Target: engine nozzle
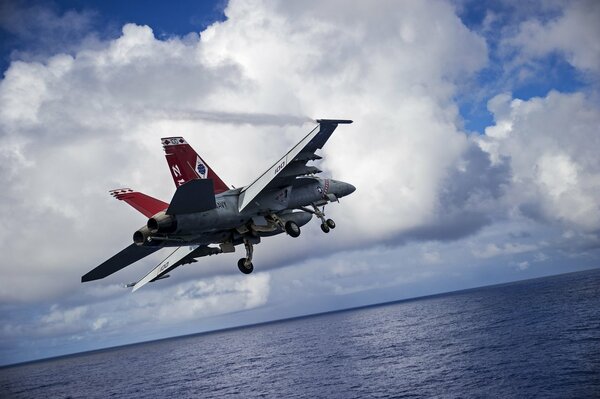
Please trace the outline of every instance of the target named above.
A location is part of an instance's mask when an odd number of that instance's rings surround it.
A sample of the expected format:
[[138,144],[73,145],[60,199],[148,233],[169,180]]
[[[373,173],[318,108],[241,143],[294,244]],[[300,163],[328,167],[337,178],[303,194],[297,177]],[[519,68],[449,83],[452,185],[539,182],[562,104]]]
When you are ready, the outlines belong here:
[[141,246],[149,246],[158,245],[161,243],[157,240],[153,241],[152,239],[152,235],[148,228],[149,227],[144,226],[138,230],[133,234],[133,240],[136,245]]
[[154,234],[159,233],[171,233],[177,230],[177,221],[174,216],[165,214],[164,212],[160,212],[149,219],[147,223],[147,227],[150,233]]

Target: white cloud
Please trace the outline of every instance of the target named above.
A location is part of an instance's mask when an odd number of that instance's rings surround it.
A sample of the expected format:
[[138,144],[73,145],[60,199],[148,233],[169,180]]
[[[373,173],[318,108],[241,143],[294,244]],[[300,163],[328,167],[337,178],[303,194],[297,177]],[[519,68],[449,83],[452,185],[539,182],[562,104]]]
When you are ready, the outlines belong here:
[[99,317],[101,318],[97,318],[92,324],[92,330],[94,331],[99,330],[106,326],[108,322],[108,319],[105,317]]
[[522,271],[528,269],[530,265],[530,263],[528,261],[525,261],[517,263],[517,268]]
[[[160,305],[153,309],[151,318],[157,321],[169,323],[193,320],[198,318],[224,314],[251,309],[264,305],[268,300],[270,289],[270,274],[262,272],[248,276],[235,276],[219,277],[197,281],[192,283],[177,286],[171,299],[167,301],[161,301]],[[156,299],[154,295],[141,300],[149,299],[151,304]],[[141,309],[150,304],[144,305],[140,304]]]
[[[425,225],[434,226],[445,205],[438,199],[448,173],[472,145],[456,127],[458,112],[452,100],[457,84],[486,63],[486,46],[484,40],[467,30],[447,3],[383,3],[378,7],[346,6],[334,9],[319,2],[299,8],[287,3],[233,1],[226,10],[229,20],[211,25],[203,34],[158,41],[149,27],[127,24],[118,38],[71,55],[57,54],[42,62],[13,62],[0,85],[0,122],[3,162],[2,184],[8,188],[3,196],[12,203],[1,211],[4,232],[11,231],[9,284],[0,291],[3,300],[33,300],[77,289],[79,276],[130,242],[132,233],[145,219],[106,196],[106,190],[129,185],[168,201],[173,191],[158,140],[164,135],[184,134],[228,183],[239,186],[249,182],[305,133],[310,125],[281,128],[281,120],[301,123],[307,114],[312,117],[347,117],[357,120],[354,125],[340,127],[325,149],[324,169],[335,177],[348,180],[359,188],[342,206],[331,206],[331,212],[345,227],[336,230],[339,246],[372,243]],[[303,237],[295,245],[325,248],[324,240]],[[436,21],[434,25],[414,22],[424,19]],[[249,124],[239,124],[247,115]],[[275,122],[271,127],[259,121]]]
[[88,312],[88,306],[80,306],[64,309],[55,304],[50,309],[49,313],[41,317],[38,327],[36,325],[34,334],[41,336],[45,335],[72,334],[86,330],[85,319]]
[[441,257],[439,252],[437,251],[432,251],[430,252],[424,252],[422,256],[422,259],[424,263],[429,264],[436,264],[441,262]]
[[574,0],[566,3],[560,15],[548,21],[542,21],[535,18],[529,19],[520,24],[517,34],[507,42],[521,49],[522,57],[537,58],[556,52],[562,53],[574,67],[587,72],[600,73],[600,43],[597,38],[600,37],[600,26],[598,22],[600,18],[600,3],[593,0]]
[[537,245],[530,244],[510,243],[506,243],[500,246],[493,243],[489,243],[483,248],[474,248],[471,252],[475,257],[480,258],[490,258],[502,255],[511,255],[534,251],[534,250],[539,249]]
[[17,46],[10,54],[11,58],[32,61],[38,61],[43,60],[49,56],[61,52],[73,52],[86,46],[96,45],[96,39],[90,31],[93,25],[95,16],[93,12],[68,10],[62,14],[52,2],[40,3],[16,0],[14,1],[4,1],[0,3],[0,29],[8,34],[2,35],[7,45]]
[[512,180],[509,194],[511,205],[516,207],[527,216],[590,232],[600,230],[600,163],[597,153],[600,143],[597,128],[600,124],[600,111],[595,102],[580,93],[565,94],[552,91],[544,98],[533,98],[527,101],[515,99],[504,93],[490,100],[489,107],[495,118],[495,125],[486,129],[486,135],[479,140],[482,147],[491,153],[492,159],[499,163],[501,157],[507,157],[504,162],[509,162],[512,172]]

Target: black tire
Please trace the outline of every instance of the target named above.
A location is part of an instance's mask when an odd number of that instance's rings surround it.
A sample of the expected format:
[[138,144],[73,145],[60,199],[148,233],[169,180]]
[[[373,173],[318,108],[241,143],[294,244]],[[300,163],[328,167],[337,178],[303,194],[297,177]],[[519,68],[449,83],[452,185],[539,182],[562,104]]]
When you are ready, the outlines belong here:
[[289,221],[285,223],[285,229],[286,233],[292,237],[296,238],[300,235],[301,231],[299,227],[296,223],[292,221]]
[[331,229],[335,229],[336,225],[334,221],[331,219],[327,219],[326,222],[327,226]]
[[322,223],[321,225],[321,229],[324,233],[328,233],[330,232],[330,228],[326,223]]
[[244,274],[248,274],[252,273],[253,269],[253,265],[250,261],[250,263],[247,267],[245,264],[246,259],[245,258],[241,258],[238,262],[238,269]]

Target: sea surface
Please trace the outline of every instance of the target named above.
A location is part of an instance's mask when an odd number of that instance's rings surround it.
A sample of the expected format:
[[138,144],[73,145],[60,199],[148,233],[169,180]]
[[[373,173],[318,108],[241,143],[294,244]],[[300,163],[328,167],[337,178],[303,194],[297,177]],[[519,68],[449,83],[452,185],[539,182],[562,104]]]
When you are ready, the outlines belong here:
[[127,398],[150,397],[189,398],[257,397],[298,398],[443,397],[600,398],[600,269],[476,289],[377,306],[200,335],[178,338],[107,350],[0,369],[0,398]]

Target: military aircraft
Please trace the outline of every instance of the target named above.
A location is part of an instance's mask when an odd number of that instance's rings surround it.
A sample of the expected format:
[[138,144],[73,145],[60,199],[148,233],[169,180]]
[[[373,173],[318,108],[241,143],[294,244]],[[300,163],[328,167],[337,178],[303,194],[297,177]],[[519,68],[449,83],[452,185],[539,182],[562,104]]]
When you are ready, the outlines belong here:
[[238,261],[237,266],[242,273],[248,274],[253,271],[253,247],[264,237],[285,233],[292,237],[297,237],[301,234],[300,227],[308,223],[314,215],[321,221],[321,230],[326,233],[337,226],[333,220],[325,218],[324,206],[354,192],[356,188],[349,183],[315,176],[322,171],[314,166],[308,166],[307,162],[322,159],[316,152],[321,149],[339,124],[350,124],[351,120],[332,120],[323,119],[315,121],[319,124],[289,151],[249,185],[239,188],[229,188],[181,136],[161,139],[172,177],[177,188],[169,204],[152,197],[128,188],[109,191],[112,196],[129,204],[148,218],[147,223],[133,234],[133,243],[94,269],[82,276],[82,283],[104,278],[141,259],[165,247],[177,247],[174,251],[139,281],[126,285],[135,291],[148,283],[169,277],[168,273],[182,265],[195,262],[197,258],[225,253],[235,252],[235,246],[243,244],[247,255]]

